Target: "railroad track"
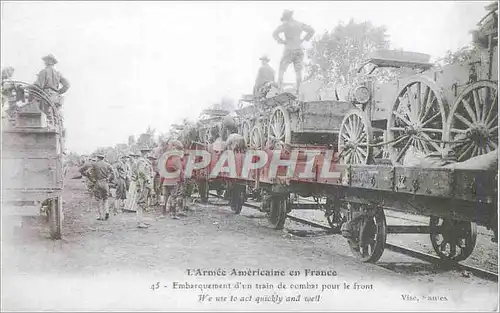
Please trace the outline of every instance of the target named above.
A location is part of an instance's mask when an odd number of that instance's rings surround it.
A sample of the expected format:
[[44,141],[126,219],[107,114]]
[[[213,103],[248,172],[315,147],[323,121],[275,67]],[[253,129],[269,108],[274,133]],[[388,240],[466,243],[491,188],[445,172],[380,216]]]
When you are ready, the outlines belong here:
[[[498,283],[498,274],[493,272],[482,269],[472,266],[444,260],[436,256],[412,249],[389,243],[386,243],[385,247],[392,251],[413,257],[439,266],[443,268],[471,272],[474,276],[493,281]],[[334,230],[330,227],[311,221],[307,220],[288,214],[287,218],[293,221],[324,230],[328,233],[333,234],[337,234],[341,232]],[[244,203],[243,206],[255,209],[259,209],[258,205],[248,203]],[[219,206],[227,206],[227,203],[210,203]],[[223,197],[210,193],[211,196],[218,198],[222,198]]]

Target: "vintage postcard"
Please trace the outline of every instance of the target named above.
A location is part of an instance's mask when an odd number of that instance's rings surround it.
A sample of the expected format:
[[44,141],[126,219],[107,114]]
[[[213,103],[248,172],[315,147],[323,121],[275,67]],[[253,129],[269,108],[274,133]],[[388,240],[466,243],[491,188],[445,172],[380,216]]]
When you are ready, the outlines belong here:
[[344,311],[498,311],[498,2],[488,1],[106,1],[1,1],[2,124],[1,129],[2,311]]

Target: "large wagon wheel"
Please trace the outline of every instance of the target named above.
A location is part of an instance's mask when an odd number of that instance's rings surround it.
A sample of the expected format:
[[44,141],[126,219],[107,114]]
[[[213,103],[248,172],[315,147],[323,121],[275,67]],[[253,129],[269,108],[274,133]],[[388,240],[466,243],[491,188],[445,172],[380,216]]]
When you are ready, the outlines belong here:
[[435,153],[442,153],[443,145],[440,141],[444,138],[444,128],[446,121],[446,111],[447,105],[441,89],[436,86],[432,81],[423,77],[412,80],[403,87],[396,98],[387,122],[386,140],[389,144],[388,149],[392,163],[398,165],[403,164],[404,158],[410,147],[427,155]]
[[288,198],[284,197],[272,197],[270,205],[270,211],[266,214],[269,224],[275,229],[279,230],[283,229],[286,219],[289,208],[289,203]]
[[451,108],[447,123],[445,134],[446,140],[453,142],[451,146],[459,162],[464,161],[473,157],[491,152],[498,148],[498,88],[496,83],[489,81],[480,81],[469,85],[458,97]]
[[457,262],[467,259],[472,253],[476,243],[477,233],[476,223],[463,221],[458,221],[436,217],[430,217],[430,237],[432,245],[436,253],[443,259],[449,260]]
[[379,260],[383,253],[385,247],[387,232],[387,228],[384,210],[379,208],[374,215],[362,217],[358,222],[353,224],[353,237],[348,239],[348,241],[351,251],[356,258],[366,263],[373,263]]
[[263,145],[264,138],[262,133],[261,124],[258,124],[254,125],[250,133],[250,147],[254,149],[260,149],[264,146]]
[[248,120],[244,120],[240,126],[240,134],[242,135],[244,139],[246,144],[249,145],[251,141],[250,137],[251,131],[252,130],[250,122]]
[[349,111],[342,121],[338,138],[338,150],[340,154],[340,163],[345,164],[367,164],[371,158],[372,150],[370,146],[372,133],[371,132],[371,123],[367,120],[366,115],[358,110]]
[[268,140],[274,143],[275,146],[283,148],[285,144],[291,144],[291,129],[289,113],[284,107],[278,106],[273,110],[269,120],[268,131]]

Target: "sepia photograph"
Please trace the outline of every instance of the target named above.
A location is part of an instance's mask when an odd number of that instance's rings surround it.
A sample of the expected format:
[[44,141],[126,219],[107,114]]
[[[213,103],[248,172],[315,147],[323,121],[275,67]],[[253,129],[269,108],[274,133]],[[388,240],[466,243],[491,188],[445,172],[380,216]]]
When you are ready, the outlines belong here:
[[469,311],[498,312],[498,197],[498,1],[1,1],[1,312],[34,311],[117,311],[278,312]]

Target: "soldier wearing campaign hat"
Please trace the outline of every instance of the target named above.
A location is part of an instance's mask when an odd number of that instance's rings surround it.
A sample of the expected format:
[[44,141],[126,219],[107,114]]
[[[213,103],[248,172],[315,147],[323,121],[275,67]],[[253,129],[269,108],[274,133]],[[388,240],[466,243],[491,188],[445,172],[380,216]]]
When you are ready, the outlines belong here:
[[264,87],[271,83],[274,83],[275,77],[275,72],[273,68],[269,64],[270,60],[267,55],[263,55],[259,60],[261,60],[261,66],[258,71],[257,76],[254,87],[254,97],[258,102],[265,94]]
[[[49,54],[41,58],[43,59],[46,68],[40,71],[34,84],[36,86],[42,90],[48,95],[52,102],[54,102],[59,109],[62,104],[62,95],[67,92],[70,87],[69,81],[59,72],[53,66],[59,62],[57,60],[53,54]],[[37,99],[37,101],[41,101],[43,110],[48,110],[48,104],[45,100]]]

